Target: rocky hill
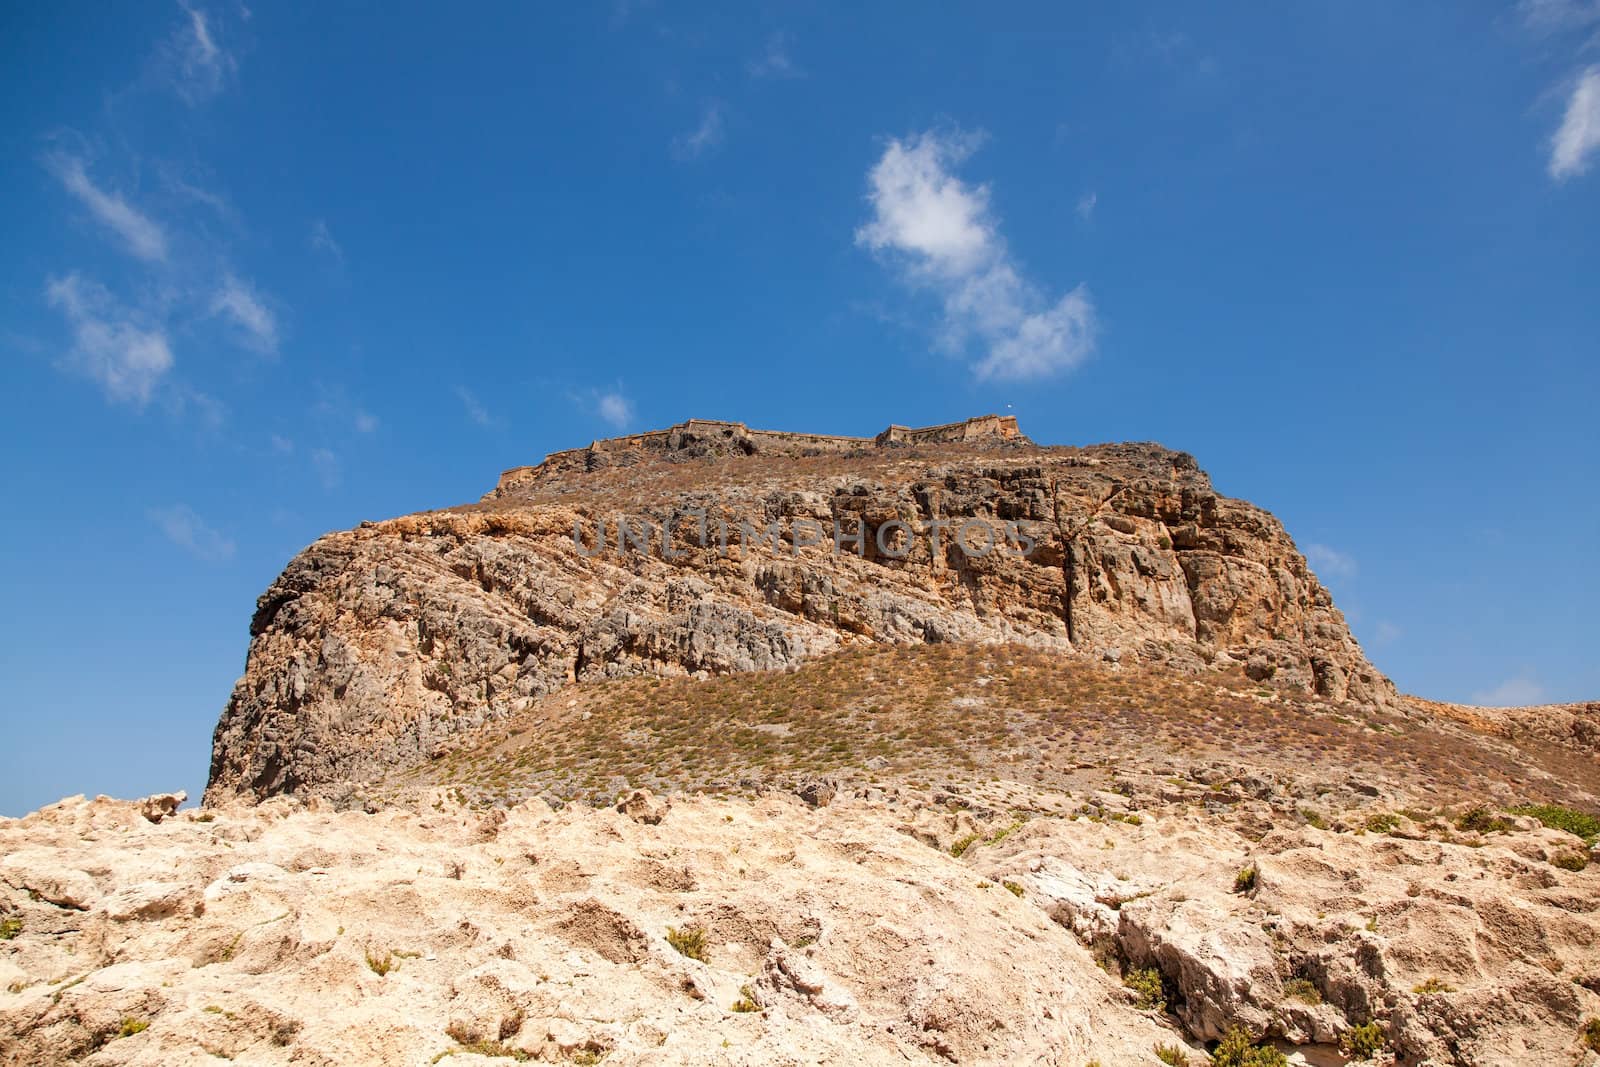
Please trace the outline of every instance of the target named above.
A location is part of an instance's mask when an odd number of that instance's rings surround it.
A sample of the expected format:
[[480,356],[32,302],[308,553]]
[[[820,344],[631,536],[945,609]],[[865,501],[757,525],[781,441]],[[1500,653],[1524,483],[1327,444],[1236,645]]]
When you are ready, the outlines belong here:
[[871,439],[778,433],[701,420],[552,455],[538,466],[513,469],[477,504],[412,515],[325,536],[297,556],[257,603],[247,664],[216,730],[208,798],[345,791],[448,750],[458,735],[511,716],[575,682],[634,675],[703,675],[779,670],[859,644],[1014,643],[1080,659],[1155,664],[1185,672],[1237,669],[1269,687],[1367,707],[1393,704],[1394,688],[1366,659],[1329,596],[1278,521],[1258,507],[1219,495],[1191,456],[1150,444],[1049,447],[1027,441],[1012,419],[990,416],[936,428],[891,427]]

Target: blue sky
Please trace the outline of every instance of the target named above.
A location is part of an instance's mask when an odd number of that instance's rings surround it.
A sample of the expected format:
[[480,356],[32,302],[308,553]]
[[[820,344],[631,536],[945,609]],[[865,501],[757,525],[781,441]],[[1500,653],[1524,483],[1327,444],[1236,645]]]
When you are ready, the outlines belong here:
[[598,437],[705,416],[770,427],[856,434],[1007,410],[1044,443],[1154,440],[1195,453],[1221,490],[1275,510],[1329,584],[1376,662],[1406,690],[1441,699],[1517,702],[1600,698],[1597,464],[1600,453],[1600,3],[1244,5],[981,6],[643,3],[480,7],[316,5],[301,11],[192,3],[10,5],[1,19],[0,341],[5,417],[0,813],[14,815],[72,792],[132,794],[204,784],[212,727],[243,664],[253,600],[297,550],[328,529],[478,498],[501,470]]

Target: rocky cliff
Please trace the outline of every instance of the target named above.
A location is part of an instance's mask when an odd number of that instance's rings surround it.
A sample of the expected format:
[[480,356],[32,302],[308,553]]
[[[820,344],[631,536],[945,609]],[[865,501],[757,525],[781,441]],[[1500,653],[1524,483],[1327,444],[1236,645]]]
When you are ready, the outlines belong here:
[[216,729],[207,799],[335,791],[426,759],[460,733],[523,710],[536,698],[575,683],[607,677],[774,670],[860,643],[1009,642],[1115,663],[1141,661],[1192,672],[1241,667],[1259,683],[1368,706],[1392,703],[1394,687],[1371,665],[1280,522],[1259,507],[1219,495],[1191,456],[1148,443],[1046,448],[1023,438],[1013,419],[990,417],[922,430],[893,427],[870,439],[755,432],[740,424],[700,421],[552,455],[541,465],[510,470],[478,504],[412,515],[325,536],[299,554],[257,602],[246,668]]

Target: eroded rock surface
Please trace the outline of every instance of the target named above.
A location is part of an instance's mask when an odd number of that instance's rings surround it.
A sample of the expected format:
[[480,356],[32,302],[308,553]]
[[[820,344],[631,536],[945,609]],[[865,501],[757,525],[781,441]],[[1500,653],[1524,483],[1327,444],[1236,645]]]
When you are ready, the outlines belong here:
[[[1331,599],[1276,518],[1255,506],[1221,496],[1190,456],[1149,444],[1046,449],[1006,432],[963,428],[957,439],[801,439],[687,423],[662,434],[601,444],[514,471],[480,504],[395,519],[325,536],[300,554],[258,601],[247,664],[216,730],[208,799],[337,790],[428,758],[461,732],[503,717],[572,682],[634,674],[721,673],[782,668],[857,643],[1017,642],[1110,661],[1162,663],[1186,671],[1242,666],[1254,680],[1360,704],[1388,704],[1394,688],[1365,658]],[[619,521],[658,531],[646,551],[617,549]],[[608,550],[595,551],[602,522]]]

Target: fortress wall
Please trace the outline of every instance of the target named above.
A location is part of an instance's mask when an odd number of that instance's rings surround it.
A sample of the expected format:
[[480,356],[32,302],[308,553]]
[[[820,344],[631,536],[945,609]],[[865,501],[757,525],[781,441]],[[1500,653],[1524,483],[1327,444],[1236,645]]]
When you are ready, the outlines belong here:
[[588,447],[551,452],[539,466],[518,466],[503,472],[491,498],[537,479],[541,474],[588,469],[598,456],[614,456],[629,452],[671,452],[718,439],[741,444],[749,451],[782,454],[809,451],[845,452],[894,444],[954,443],[983,439],[1018,439],[1022,436],[1015,417],[990,414],[947,424],[917,428],[892,425],[873,437],[862,437],[751,429],[742,423],[722,420],[691,419],[668,428],[594,441]]

